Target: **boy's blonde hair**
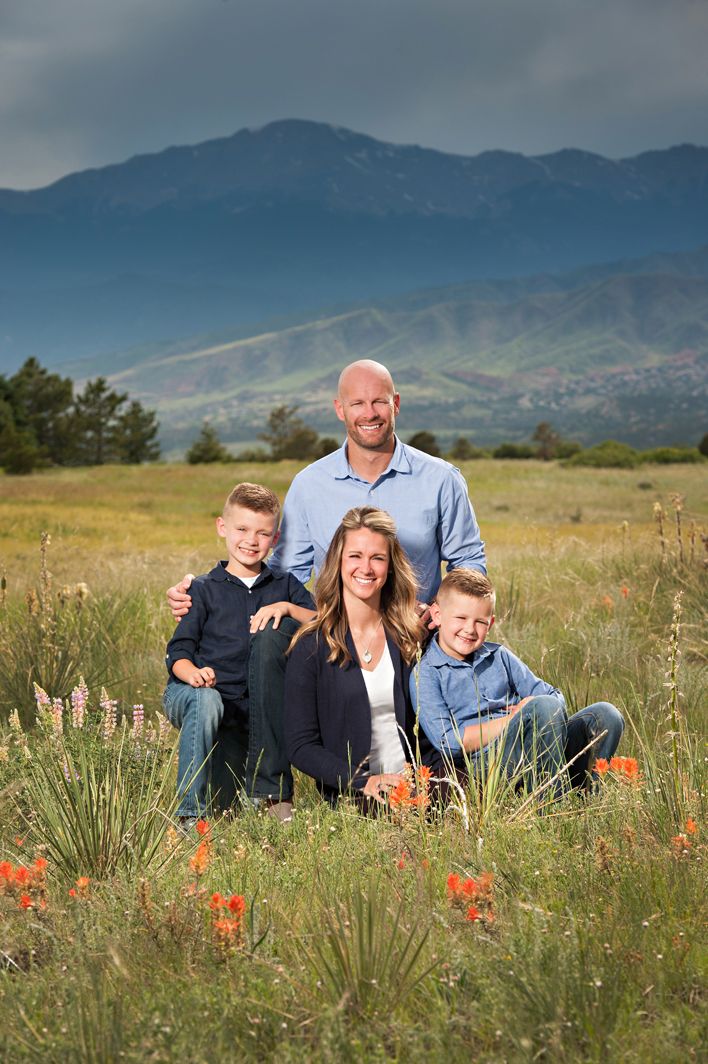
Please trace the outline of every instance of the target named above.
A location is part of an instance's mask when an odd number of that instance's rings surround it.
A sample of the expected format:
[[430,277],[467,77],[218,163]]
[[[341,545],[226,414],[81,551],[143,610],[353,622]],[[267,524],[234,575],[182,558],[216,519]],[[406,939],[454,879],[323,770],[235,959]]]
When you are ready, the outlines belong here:
[[487,576],[476,570],[461,568],[457,568],[448,573],[443,580],[438,591],[437,598],[438,603],[444,600],[447,593],[455,591],[464,595],[481,599],[487,599],[491,601],[493,610],[496,602],[496,593],[492,584]]
[[280,503],[276,494],[270,489],[264,486],[248,482],[241,482],[234,487],[225,501],[223,512],[225,516],[229,508],[236,505],[257,513],[266,513],[278,517],[280,512]]

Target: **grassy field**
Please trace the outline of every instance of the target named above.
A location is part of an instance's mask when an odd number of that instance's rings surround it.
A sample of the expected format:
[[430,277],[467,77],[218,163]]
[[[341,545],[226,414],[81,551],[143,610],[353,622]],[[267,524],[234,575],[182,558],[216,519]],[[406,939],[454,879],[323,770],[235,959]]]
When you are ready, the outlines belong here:
[[[564,469],[552,463],[481,461],[464,466],[499,593],[497,635],[564,691],[572,709],[601,697],[617,703],[628,723],[619,754],[638,760],[638,778],[609,772],[593,801],[568,798],[540,817],[529,804],[492,786],[459,797],[456,810],[396,811],[380,820],[364,820],[346,805],[334,812],[320,804],[310,783],[300,778],[295,821],[285,829],[251,810],[210,824],[208,835],[184,841],[171,828],[174,734],[158,730],[164,643],[172,628],[163,591],[186,571],[203,572],[220,555],[212,520],[236,479],[263,480],[283,495],[297,465],[123,468],[57,471],[27,478],[3,478],[0,505],[0,564],[4,571],[0,657],[0,1054],[1,1060],[142,1061],[409,1059],[414,1055],[484,1061],[682,1061],[700,1059],[705,1041],[706,938],[705,549],[708,509],[704,469],[687,466],[643,467],[640,471]],[[34,679],[54,698],[67,698],[83,673],[90,689],[83,724],[80,702],[45,707],[35,727]],[[40,533],[52,537],[40,559]],[[131,708],[143,704],[146,724]]]

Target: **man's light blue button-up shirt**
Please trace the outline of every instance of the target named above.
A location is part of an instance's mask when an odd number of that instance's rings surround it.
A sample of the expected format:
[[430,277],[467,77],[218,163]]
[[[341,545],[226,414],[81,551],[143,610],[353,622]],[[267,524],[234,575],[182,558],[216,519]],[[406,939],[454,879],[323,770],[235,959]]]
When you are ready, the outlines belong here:
[[464,661],[452,658],[441,649],[436,635],[428,646],[419,664],[411,673],[410,692],[421,725],[434,747],[446,753],[457,754],[461,752],[464,732],[466,726],[506,715],[507,708],[528,696],[554,695],[565,708],[564,698],[560,691],[537,676],[511,651],[497,643],[488,641]]
[[321,568],[328,546],[344,514],[353,507],[369,505],[387,511],[395,520],[399,538],[416,572],[421,601],[431,602],[441,581],[440,565],[445,560],[448,569],[466,567],[486,572],[484,546],[461,472],[446,461],[431,456],[396,439],[395,450],[385,471],[372,483],[357,476],[348,463],[346,443],[339,450],[311,464],[296,475],[285,498],[280,540],[269,562],[274,570],[292,572],[303,584]]

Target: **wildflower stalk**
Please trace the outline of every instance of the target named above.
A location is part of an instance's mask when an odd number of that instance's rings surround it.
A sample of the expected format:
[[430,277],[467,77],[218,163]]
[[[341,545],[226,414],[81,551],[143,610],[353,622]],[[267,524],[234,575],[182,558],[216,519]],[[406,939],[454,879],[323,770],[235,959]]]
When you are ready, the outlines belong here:
[[671,734],[674,789],[678,808],[682,806],[682,794],[680,768],[679,731],[680,724],[678,679],[679,659],[681,653],[679,643],[681,624],[681,609],[682,591],[678,591],[674,599],[673,616],[669,644],[669,666],[666,676],[666,685],[669,691],[669,712],[671,724]]
[[674,507],[676,519],[676,528],[677,540],[679,551],[680,564],[684,564],[685,560],[682,533],[681,515],[684,501],[684,496],[678,493],[673,493],[670,498]]
[[656,501],[653,508],[654,517],[657,523],[661,550],[662,563],[666,561],[666,543],[664,525],[665,512],[660,502]]

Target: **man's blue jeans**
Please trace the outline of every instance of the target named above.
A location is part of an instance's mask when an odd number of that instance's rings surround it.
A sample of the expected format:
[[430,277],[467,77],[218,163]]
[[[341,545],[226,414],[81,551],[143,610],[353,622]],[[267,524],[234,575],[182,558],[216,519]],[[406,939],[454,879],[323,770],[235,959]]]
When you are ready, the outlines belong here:
[[249,797],[291,801],[293,792],[292,772],[285,752],[283,719],[284,679],[287,647],[299,624],[290,618],[283,618],[275,631],[271,626],[252,637],[248,667],[248,702],[238,703],[225,701],[215,688],[197,688],[173,679],[168,684],[163,697],[163,708],[172,724],[180,729],[178,767],[179,816],[201,816],[207,814],[209,790],[220,808],[228,807],[240,791]]

